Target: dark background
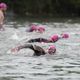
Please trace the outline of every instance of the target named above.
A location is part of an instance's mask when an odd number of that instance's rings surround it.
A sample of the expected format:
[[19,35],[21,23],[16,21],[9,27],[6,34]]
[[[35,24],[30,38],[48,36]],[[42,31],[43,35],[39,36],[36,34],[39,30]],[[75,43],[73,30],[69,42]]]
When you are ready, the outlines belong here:
[[76,17],[74,16],[80,17],[80,0],[0,0],[0,2],[5,2],[8,6],[8,12],[10,10],[11,11],[12,10],[14,14],[18,15],[19,16],[26,16],[24,15],[29,16],[45,16],[52,17],[57,16],[66,17],[71,16]]

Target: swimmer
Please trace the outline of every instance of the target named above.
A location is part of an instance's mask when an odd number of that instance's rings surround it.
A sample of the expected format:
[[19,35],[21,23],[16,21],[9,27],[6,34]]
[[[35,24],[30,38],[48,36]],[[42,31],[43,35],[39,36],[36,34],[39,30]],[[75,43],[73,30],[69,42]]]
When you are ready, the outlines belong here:
[[37,31],[36,32],[42,33],[46,30],[45,29],[43,25],[33,24],[28,25],[30,26],[30,29],[26,31],[31,32]]
[[34,52],[33,56],[38,56],[48,54],[52,55],[56,53],[56,49],[55,46],[51,45],[47,50],[46,52],[43,48],[40,47],[40,46],[29,44],[24,44],[26,45],[21,45],[12,49],[11,48],[11,52],[15,52],[20,50],[24,48],[28,48],[33,50]]
[[43,25],[39,25],[37,29],[38,32],[41,33],[45,32],[45,29]]
[[3,26],[4,20],[4,13],[7,9],[7,5],[4,3],[0,3],[0,30],[5,30]]
[[40,38],[33,39],[26,41],[30,43],[33,42],[43,42],[47,43],[56,42],[60,39],[64,38],[65,39],[69,38],[69,35],[65,33],[64,34],[60,34],[62,35],[60,36],[56,34],[50,37],[50,39]]
[[35,24],[31,24],[29,25],[30,27],[31,28],[27,31],[30,32],[37,31],[37,25]]

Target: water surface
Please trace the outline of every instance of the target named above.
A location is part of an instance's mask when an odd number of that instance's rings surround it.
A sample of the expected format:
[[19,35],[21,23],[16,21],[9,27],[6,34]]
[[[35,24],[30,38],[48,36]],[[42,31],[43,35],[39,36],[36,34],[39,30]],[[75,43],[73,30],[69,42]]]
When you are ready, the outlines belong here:
[[[9,22],[3,26],[7,27],[6,28],[6,31],[0,32],[0,80],[80,80],[80,24],[78,23],[71,23],[57,22],[41,23],[45,25],[46,25],[46,32],[42,34],[34,32],[30,33],[24,31],[28,28],[28,22],[23,24],[20,24],[16,22]],[[9,50],[17,45],[23,44],[29,39],[39,37],[49,38],[52,34],[59,34],[64,33],[64,32],[69,34],[70,36],[70,38],[68,39],[62,39],[55,43],[47,43],[43,44],[39,43],[33,43],[41,46],[45,49],[49,47],[49,45],[55,45],[57,49],[57,51],[55,55],[51,56],[50,55],[46,56],[35,57],[28,54],[32,54],[34,52],[28,49],[24,49],[20,51],[17,53],[10,53]],[[14,37],[17,35],[19,37]]]

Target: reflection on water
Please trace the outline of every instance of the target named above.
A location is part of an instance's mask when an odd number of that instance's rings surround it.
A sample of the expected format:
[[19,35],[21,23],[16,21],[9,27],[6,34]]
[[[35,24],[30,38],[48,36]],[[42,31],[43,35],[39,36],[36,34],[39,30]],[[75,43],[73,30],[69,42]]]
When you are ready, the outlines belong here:
[[[12,22],[8,23],[8,28],[6,24],[6,31],[2,32],[0,32],[0,80],[80,80],[80,48],[80,33],[79,35],[80,29],[80,24],[75,23],[77,24],[58,23],[45,23],[46,27],[46,32],[43,34],[37,33],[35,32],[31,33],[25,32],[26,28],[28,28],[28,24],[23,24],[27,27],[20,27],[16,29],[17,28],[10,27],[15,25],[13,24],[15,23]],[[57,53],[53,56],[43,56],[37,57],[29,56],[30,53],[34,53],[30,50],[26,49],[19,51],[21,52],[15,53],[9,53],[9,50],[13,47],[17,45],[23,44],[24,42],[31,38],[40,37],[48,38],[49,37],[53,34],[60,34],[64,32],[69,33],[70,37],[71,38],[64,40],[66,39],[59,40],[58,42],[54,43],[46,43],[48,44],[33,43],[39,45],[45,48],[46,48],[50,45],[53,44],[55,45],[57,49]],[[23,25],[17,24],[14,26],[21,26]]]

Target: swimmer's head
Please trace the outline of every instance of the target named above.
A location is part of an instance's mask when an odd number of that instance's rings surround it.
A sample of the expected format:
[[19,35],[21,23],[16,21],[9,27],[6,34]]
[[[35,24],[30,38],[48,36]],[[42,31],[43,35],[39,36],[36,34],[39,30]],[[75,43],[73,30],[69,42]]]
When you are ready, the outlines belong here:
[[33,24],[28,25],[30,26],[30,28],[29,32],[32,32],[37,30],[37,25]]
[[32,25],[31,28],[31,29],[36,31],[37,29],[36,25]]
[[42,26],[38,26],[38,32],[43,33],[45,30],[46,29]]
[[51,42],[52,41],[55,42],[60,38],[59,35],[56,34],[50,37]]
[[56,47],[52,45],[50,47],[49,45],[48,52],[48,53],[52,55],[53,54],[56,52]]
[[3,9],[1,10],[6,11],[7,7],[8,6],[4,3],[0,3],[0,9]]
[[65,39],[69,38],[69,34],[65,33],[61,34],[62,39],[63,38],[67,38]]

